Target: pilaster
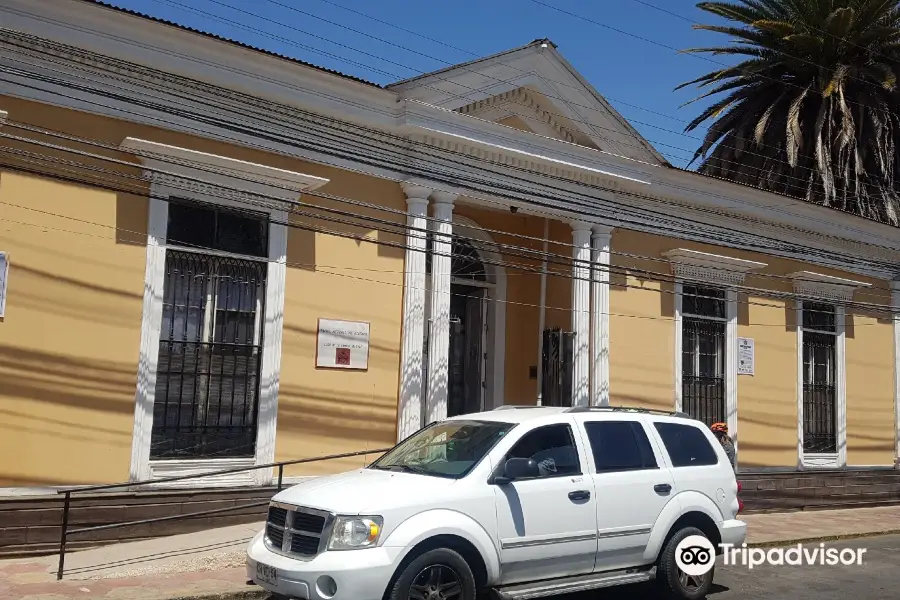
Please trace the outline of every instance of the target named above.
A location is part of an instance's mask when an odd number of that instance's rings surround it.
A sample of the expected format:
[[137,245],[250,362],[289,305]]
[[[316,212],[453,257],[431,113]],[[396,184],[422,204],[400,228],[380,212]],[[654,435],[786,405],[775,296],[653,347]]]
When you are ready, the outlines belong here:
[[574,365],[572,392],[572,406],[588,406],[590,399],[590,324],[591,234],[591,223],[573,222],[573,280],[572,303],[572,329],[575,334]]
[[591,380],[591,406],[609,406],[609,354],[610,348],[609,325],[610,295],[610,248],[612,227],[594,226],[591,239],[593,248],[591,290],[591,320],[592,340],[591,355],[592,359]]
[[419,185],[405,184],[403,189],[407,196],[408,207],[405,260],[399,397],[397,439],[401,441],[422,427],[423,399],[423,359],[422,355],[425,329],[426,249],[428,197],[432,190]]
[[451,261],[453,228],[452,223],[453,205],[456,195],[444,192],[435,192],[432,196],[434,201],[433,214],[433,235],[431,315],[428,354],[428,391],[426,399],[426,423],[446,418],[448,405],[449,360]]

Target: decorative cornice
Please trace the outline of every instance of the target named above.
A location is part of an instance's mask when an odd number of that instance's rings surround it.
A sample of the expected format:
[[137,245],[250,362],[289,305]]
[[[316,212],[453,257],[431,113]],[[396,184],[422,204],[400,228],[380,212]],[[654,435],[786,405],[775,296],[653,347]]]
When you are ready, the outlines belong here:
[[[541,122],[553,128],[562,140],[572,143],[576,143],[576,134],[559,122],[554,113],[544,108],[542,104],[530,93],[524,88],[518,88],[475,102],[457,109],[460,113],[476,117],[488,111],[503,108],[511,104],[528,109],[534,116],[528,118],[536,118]],[[523,111],[514,110],[512,114],[522,114]]]
[[119,145],[122,150],[135,154],[145,163],[156,160],[170,166],[165,170],[193,174],[198,171],[221,175],[241,181],[271,187],[276,195],[298,195],[306,191],[312,191],[328,183],[328,179],[222,156],[130,137],[128,137]]
[[[492,148],[458,137],[455,142],[426,133],[417,136],[417,143],[410,143],[405,168],[398,168],[387,151],[371,150],[365,163],[314,149],[324,144],[329,151],[337,142],[325,142],[340,132],[348,149],[354,149],[355,138],[367,147],[397,143],[397,134],[404,132],[402,114],[394,114],[391,127],[379,132],[379,107],[347,106],[347,113],[357,117],[363,109],[372,115],[369,126],[312,112],[276,100],[254,95],[254,107],[278,116],[267,121],[239,109],[250,101],[240,87],[231,90],[46,40],[31,41],[38,51],[29,54],[19,39],[3,44],[19,33],[5,30],[0,31],[0,51],[8,62],[24,56],[40,72],[44,63],[63,79],[68,71],[79,87],[70,101],[54,95],[59,84],[41,80],[45,93],[12,84],[12,95],[159,127],[156,114],[164,114],[168,107],[148,108],[150,102],[162,105],[171,94],[179,116],[168,116],[170,129],[302,159],[354,170],[395,181],[409,177],[427,177],[438,162],[443,180],[454,180],[460,193],[475,199],[514,201],[526,211],[529,204],[528,192],[511,192],[505,182],[528,179],[526,187],[544,186],[555,193],[530,204],[534,209],[583,212],[588,205],[599,218],[633,230],[658,233],[660,212],[671,222],[670,234],[684,239],[755,251],[767,246],[766,253],[881,278],[890,278],[890,268],[876,263],[900,264],[900,250],[866,243],[862,236],[878,230],[877,224],[860,223],[855,240],[810,230],[816,219],[804,223],[799,218],[744,200],[732,185],[714,180],[706,186],[722,196],[721,202],[692,199],[690,191],[663,177],[650,185],[629,182],[597,169],[587,170],[565,163],[573,156],[594,152],[598,161],[609,155],[578,147],[567,149],[564,142],[531,136],[533,145],[546,144],[545,153],[513,153],[502,144]],[[234,131],[223,132],[213,122],[192,116],[191,112],[239,124]],[[91,88],[115,90],[116,99],[93,99]],[[802,244],[829,251],[825,254],[804,252]],[[253,129],[265,129],[270,135],[264,138],[253,133]],[[820,209],[822,219],[840,216]],[[473,119],[466,125],[473,129],[484,124]],[[609,205],[609,196],[615,196],[618,206]],[[24,76],[13,76],[13,80],[28,83]],[[447,110],[461,121],[467,116]],[[705,181],[696,175],[699,188]],[[468,181],[473,174],[480,183]],[[641,190],[633,199],[630,191]],[[770,199],[759,191],[761,200]]]
[[662,254],[671,261],[672,272],[676,277],[694,280],[704,281],[726,285],[739,285],[743,283],[747,273],[766,267],[766,263],[741,259],[686,249],[679,248],[665,252]]
[[794,280],[794,290],[797,294],[814,299],[821,299],[842,302],[851,301],[856,290],[860,288],[872,287],[870,283],[852,280],[809,271],[799,271],[787,275]]

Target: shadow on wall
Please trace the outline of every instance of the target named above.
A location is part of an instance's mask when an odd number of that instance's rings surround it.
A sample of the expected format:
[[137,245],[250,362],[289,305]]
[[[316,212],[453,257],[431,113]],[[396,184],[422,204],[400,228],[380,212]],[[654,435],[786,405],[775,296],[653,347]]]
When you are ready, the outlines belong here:
[[[133,413],[136,378],[134,364],[78,358],[73,356],[31,350],[0,344],[0,395],[5,399],[0,409],[0,436],[6,449],[0,463],[12,460],[23,463],[17,474],[0,474],[0,485],[15,486],[92,483],[97,481],[81,481],[87,462],[93,461],[99,448],[114,455],[128,455],[132,441],[131,417]],[[41,472],[32,473],[28,465],[30,452],[37,452],[44,458],[31,457],[42,464],[53,453],[68,455],[69,461],[61,471],[66,472],[65,481],[54,479]],[[124,423],[129,424],[118,429],[114,426]]]
[[30,350],[0,344],[0,370],[1,376],[0,392],[4,396],[51,404],[118,414],[132,414],[136,382],[136,372],[133,364],[83,359],[71,356]]

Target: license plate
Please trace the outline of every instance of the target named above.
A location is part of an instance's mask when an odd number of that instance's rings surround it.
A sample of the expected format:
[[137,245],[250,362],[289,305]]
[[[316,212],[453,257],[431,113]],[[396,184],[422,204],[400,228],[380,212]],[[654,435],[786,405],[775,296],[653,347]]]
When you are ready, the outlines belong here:
[[277,585],[277,572],[276,568],[257,562],[256,565],[256,578],[260,581],[272,585]]

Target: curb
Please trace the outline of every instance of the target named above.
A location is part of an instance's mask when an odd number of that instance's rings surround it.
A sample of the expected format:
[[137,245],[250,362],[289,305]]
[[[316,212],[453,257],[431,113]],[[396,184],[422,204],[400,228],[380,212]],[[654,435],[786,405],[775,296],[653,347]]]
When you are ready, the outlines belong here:
[[205,593],[183,596],[174,596],[166,597],[166,600],[264,600],[270,598],[271,594],[267,591],[259,588],[254,589],[229,592]]
[[888,529],[890,530],[844,534],[839,534],[827,536],[807,537],[784,540],[776,540],[761,542],[751,542],[746,544],[748,548],[760,547],[767,548],[786,546],[801,543],[838,541],[849,540],[889,535],[895,535],[900,534],[900,529]]

